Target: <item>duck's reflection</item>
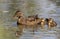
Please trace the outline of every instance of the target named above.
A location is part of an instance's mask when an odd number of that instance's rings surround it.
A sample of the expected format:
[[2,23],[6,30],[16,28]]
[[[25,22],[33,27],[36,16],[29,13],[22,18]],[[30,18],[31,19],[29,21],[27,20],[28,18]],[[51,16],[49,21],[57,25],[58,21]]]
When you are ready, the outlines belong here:
[[35,31],[36,33],[37,31],[39,27],[40,26],[29,26],[21,25],[16,26],[20,29],[17,31],[16,32],[16,37],[19,37],[23,35],[24,28],[25,29],[29,30],[27,31],[29,32],[33,32],[30,34],[34,35]]
[[18,37],[22,35],[23,33],[24,26],[22,25],[17,25],[17,26],[19,30],[17,31],[16,32],[16,37]]

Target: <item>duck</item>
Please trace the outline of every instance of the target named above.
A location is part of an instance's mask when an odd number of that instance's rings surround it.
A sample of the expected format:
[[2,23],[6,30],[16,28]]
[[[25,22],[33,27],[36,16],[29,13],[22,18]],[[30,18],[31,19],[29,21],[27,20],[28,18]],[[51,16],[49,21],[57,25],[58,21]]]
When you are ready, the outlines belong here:
[[39,26],[41,21],[41,20],[38,16],[37,14],[35,17],[36,24],[37,23]]
[[26,21],[26,25],[32,26],[37,24],[36,23],[34,16],[33,18],[33,16],[29,16]]
[[50,18],[46,18],[46,22],[49,28],[49,29],[58,25],[57,24],[54,20],[55,19]]
[[45,26],[45,19],[44,18],[40,18],[41,22],[40,23],[42,30]]

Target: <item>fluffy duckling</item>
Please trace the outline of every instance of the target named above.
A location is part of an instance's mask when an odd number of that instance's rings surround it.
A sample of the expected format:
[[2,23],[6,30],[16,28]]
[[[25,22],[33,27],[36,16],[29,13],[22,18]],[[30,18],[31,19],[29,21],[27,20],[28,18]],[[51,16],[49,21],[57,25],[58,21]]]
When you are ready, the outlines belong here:
[[41,18],[41,23],[40,21],[41,28],[44,28],[45,24],[45,19],[43,18]]
[[34,17],[30,16],[27,18],[27,22],[26,20],[27,24],[25,25],[35,25],[36,23]]
[[50,30],[51,27],[53,27],[57,26],[57,23],[53,20],[55,19],[50,18],[47,20],[47,24]]
[[35,15],[35,20],[38,26],[39,25],[40,25],[41,20],[38,16],[38,15],[39,14]]
[[32,21],[34,21],[35,20],[33,16],[28,16],[27,20]]

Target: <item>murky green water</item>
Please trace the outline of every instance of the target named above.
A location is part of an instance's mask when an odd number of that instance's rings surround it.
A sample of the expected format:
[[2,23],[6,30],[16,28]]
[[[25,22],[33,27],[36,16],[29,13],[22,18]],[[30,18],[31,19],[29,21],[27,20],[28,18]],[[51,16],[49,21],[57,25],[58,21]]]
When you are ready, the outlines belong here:
[[[30,0],[31,1],[27,0],[16,0],[18,1],[14,0],[1,0],[0,3],[0,39],[60,39],[60,12],[59,1],[57,1],[57,2],[53,0],[54,1],[42,0],[32,0],[34,1]],[[15,12],[17,9],[20,9],[26,16],[35,14],[39,14],[39,17],[42,18],[42,17],[45,18],[49,18],[50,17],[54,19],[57,23],[58,24],[56,28],[53,28],[50,30],[49,31],[46,25],[45,29],[41,29],[40,26],[24,26],[20,25],[20,29],[18,29],[16,22],[17,20],[14,19],[13,16]],[[21,32],[21,36],[20,34],[19,38],[15,36],[15,34],[17,30],[20,30]]]

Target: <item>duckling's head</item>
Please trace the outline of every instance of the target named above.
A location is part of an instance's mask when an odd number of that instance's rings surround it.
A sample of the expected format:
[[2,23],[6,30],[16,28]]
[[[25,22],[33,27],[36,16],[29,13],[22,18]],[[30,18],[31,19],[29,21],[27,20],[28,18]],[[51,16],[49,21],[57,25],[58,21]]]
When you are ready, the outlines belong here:
[[44,22],[46,20],[43,18],[41,18],[41,21]]
[[34,17],[30,16],[28,18],[29,21],[34,21],[35,20]]
[[49,18],[49,21],[51,24],[54,20],[55,19]]
[[35,19],[40,19],[38,17],[38,13],[36,16],[35,14]]
[[49,21],[54,21],[54,19],[50,18],[49,17]]

